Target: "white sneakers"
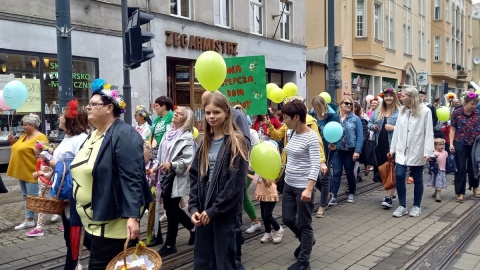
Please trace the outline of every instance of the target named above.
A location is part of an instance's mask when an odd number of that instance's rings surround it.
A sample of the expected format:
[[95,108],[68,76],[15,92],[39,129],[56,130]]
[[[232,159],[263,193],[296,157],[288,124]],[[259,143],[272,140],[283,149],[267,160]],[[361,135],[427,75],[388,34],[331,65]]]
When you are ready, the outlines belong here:
[[245,231],[246,233],[251,234],[260,229],[261,228],[261,224],[260,222],[256,223],[255,223],[252,222],[251,226]]
[[60,220],[61,219],[60,215],[54,214],[53,216],[52,214],[51,221],[52,222],[56,222]]
[[35,227],[35,222],[33,221],[28,221],[26,220],[24,221],[19,225],[14,228],[16,230],[20,230],[24,229],[31,228]]
[[283,238],[284,230],[281,226],[280,229],[277,231],[274,230],[270,233],[265,232],[263,236],[260,240],[261,243],[266,243],[272,241],[277,244],[281,242]]
[[[408,209],[406,207],[400,206],[394,211],[393,216],[396,217],[402,217],[402,216],[407,214],[408,213]],[[418,217],[421,213],[421,208],[417,206],[414,206],[411,211],[410,210],[409,216],[414,217]]]
[[160,217],[160,222],[166,222],[167,221],[167,217],[165,213]]

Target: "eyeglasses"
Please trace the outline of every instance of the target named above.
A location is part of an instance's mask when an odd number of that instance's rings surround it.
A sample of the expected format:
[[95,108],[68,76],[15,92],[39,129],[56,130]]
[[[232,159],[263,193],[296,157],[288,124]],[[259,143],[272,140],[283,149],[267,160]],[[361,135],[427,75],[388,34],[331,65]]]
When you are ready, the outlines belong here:
[[87,104],[91,107],[102,106],[106,105],[103,103],[99,103],[91,102]]
[[348,106],[352,106],[352,103],[348,102],[343,102],[344,105]]
[[183,112],[175,111],[174,114],[176,114],[180,116],[184,116],[185,114]]

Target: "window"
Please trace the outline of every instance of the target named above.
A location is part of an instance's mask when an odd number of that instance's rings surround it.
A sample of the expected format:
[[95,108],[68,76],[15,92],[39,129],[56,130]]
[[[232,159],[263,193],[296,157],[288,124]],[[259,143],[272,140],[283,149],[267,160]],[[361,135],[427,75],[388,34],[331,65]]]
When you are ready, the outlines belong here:
[[450,0],[446,0],[445,10],[446,12],[445,11],[446,16],[446,20],[447,22],[451,22],[451,18],[450,5]]
[[452,59],[451,58],[451,39],[447,37],[446,40],[446,48],[445,46],[446,54],[446,61],[447,63],[451,63]]
[[259,35],[263,35],[263,0],[251,0],[250,3],[250,29],[251,33],[257,34]]
[[469,15],[468,18],[468,29],[469,27],[468,31],[468,35],[471,36],[472,36],[472,16]]
[[472,70],[473,69],[472,60],[473,62],[472,55],[472,51],[473,50],[469,49],[467,51],[467,64],[468,62],[467,66],[468,70]]
[[440,41],[440,37],[436,36],[434,38],[434,61],[440,61],[441,59],[441,55]]
[[405,25],[403,26],[404,38],[404,53],[407,54],[411,55],[412,54],[411,47],[412,38],[411,33],[411,28],[409,25]]
[[170,0],[170,14],[183,17],[190,18],[190,0]]
[[434,20],[440,20],[441,18],[440,11],[441,13],[440,6],[440,0],[434,0]]
[[419,0],[419,13],[421,16],[425,16],[425,0]]
[[230,27],[231,25],[231,15],[230,17],[231,11],[231,0],[215,0],[214,5],[214,20],[216,25],[218,25],[226,27]]
[[411,0],[404,0],[404,6],[410,8],[411,8]]
[[367,36],[366,25],[366,1],[368,0],[357,0],[356,3],[356,37],[365,37]]
[[287,3],[280,1],[280,10],[279,10],[282,15],[280,21],[280,36],[282,40],[288,40],[288,42],[291,38],[291,3]]
[[375,3],[374,12],[374,38],[379,40],[383,40],[383,5],[380,3]]
[[419,32],[419,38],[420,42],[419,43],[419,57],[422,59],[426,59],[426,39],[425,32]]
[[387,20],[388,28],[388,33],[387,48],[391,49],[395,49],[395,5],[395,0],[390,0],[388,9],[389,8]]

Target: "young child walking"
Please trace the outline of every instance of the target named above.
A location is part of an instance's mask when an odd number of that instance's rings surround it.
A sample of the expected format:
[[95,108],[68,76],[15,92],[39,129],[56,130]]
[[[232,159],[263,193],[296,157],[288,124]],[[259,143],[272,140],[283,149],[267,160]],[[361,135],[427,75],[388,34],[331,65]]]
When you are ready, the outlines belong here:
[[272,241],[277,244],[281,242],[283,237],[284,230],[278,223],[272,214],[277,202],[279,201],[279,198],[275,181],[264,179],[257,175],[248,175],[249,178],[251,178],[253,182],[256,182],[256,190],[254,194],[254,198],[260,202],[261,214],[264,223],[265,231],[263,236],[260,240],[261,243],[266,243]]
[[447,184],[446,179],[446,164],[448,156],[448,153],[444,150],[445,146],[445,140],[440,138],[434,139],[434,145],[435,149],[434,153],[436,158],[430,160],[429,165],[429,169],[427,181],[427,187],[434,187],[435,191],[432,196],[436,199],[437,202],[441,202],[441,190],[446,188]]

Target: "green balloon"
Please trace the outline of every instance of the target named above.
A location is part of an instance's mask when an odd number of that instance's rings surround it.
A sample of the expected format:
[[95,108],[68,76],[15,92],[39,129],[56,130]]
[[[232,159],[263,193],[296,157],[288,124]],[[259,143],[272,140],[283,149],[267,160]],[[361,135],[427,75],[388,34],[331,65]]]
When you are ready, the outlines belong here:
[[445,122],[449,120],[450,118],[450,113],[449,109],[444,107],[441,107],[437,109],[436,112],[438,120]]
[[221,55],[214,51],[206,51],[200,55],[197,59],[195,66],[195,74],[198,81],[205,89],[212,92],[217,90],[224,82],[226,76],[227,70],[225,61]]
[[267,180],[275,180],[279,175],[282,166],[280,154],[278,150],[271,144],[267,142],[263,142],[254,146],[250,154],[250,162],[253,169],[258,175]]

